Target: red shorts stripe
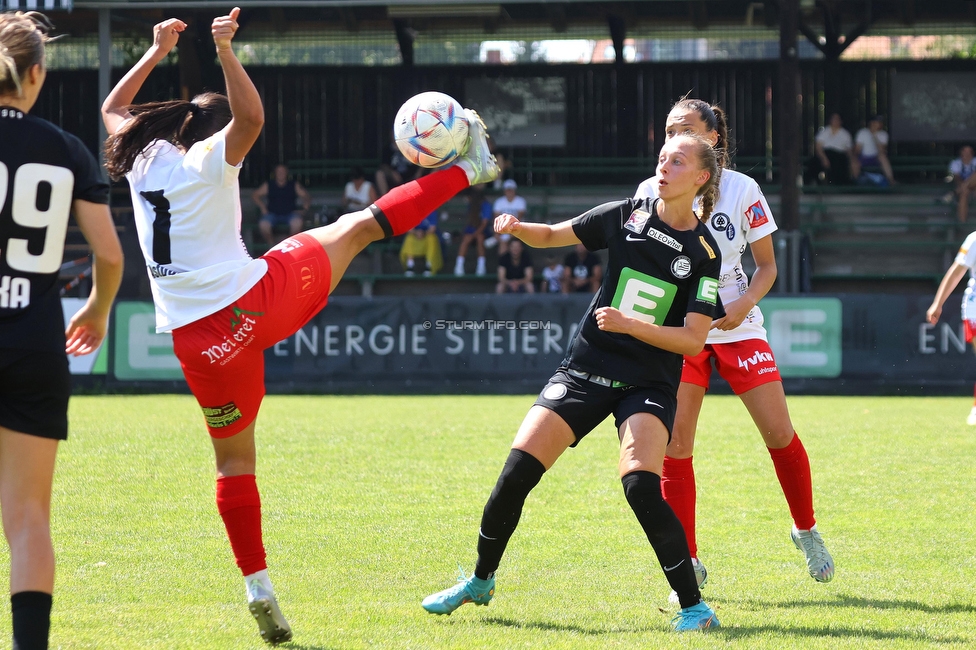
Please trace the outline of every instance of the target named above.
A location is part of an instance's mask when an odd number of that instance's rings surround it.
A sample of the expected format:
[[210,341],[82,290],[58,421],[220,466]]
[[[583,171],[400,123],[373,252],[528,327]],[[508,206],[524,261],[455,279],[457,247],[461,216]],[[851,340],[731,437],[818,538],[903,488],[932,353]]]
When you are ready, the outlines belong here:
[[685,356],[683,365],[681,381],[708,388],[712,369],[712,358],[721,377],[727,381],[735,394],[739,395],[763,384],[782,380],[771,349],[766,341],[759,339],[749,339],[744,341],[716,344],[706,344],[702,352],[693,357]]
[[293,334],[326,306],[331,279],[331,263],[321,244],[312,236],[302,233],[285,240],[262,257],[268,264],[268,273],[241,298],[222,310],[173,331],[174,351],[180,362],[189,387],[203,410],[206,425],[211,436],[218,438],[230,437],[244,429],[256,418],[264,393],[264,350]]

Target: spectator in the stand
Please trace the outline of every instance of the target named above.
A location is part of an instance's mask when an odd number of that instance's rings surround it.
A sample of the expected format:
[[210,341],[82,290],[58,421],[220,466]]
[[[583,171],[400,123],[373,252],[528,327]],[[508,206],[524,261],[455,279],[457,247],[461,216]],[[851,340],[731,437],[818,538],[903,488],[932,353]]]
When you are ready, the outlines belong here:
[[416,260],[425,259],[425,268],[423,275],[428,277],[436,274],[443,267],[443,258],[437,226],[438,220],[438,211],[435,210],[405,236],[400,252],[400,259],[405,269],[405,275],[410,276],[415,275],[417,265]]
[[547,266],[541,271],[542,279],[540,286],[540,292],[545,293],[561,293],[563,279],[564,269],[563,265],[558,262],[558,258],[554,256],[547,257]]
[[[288,237],[303,231],[304,217],[310,207],[310,196],[301,183],[289,177],[289,168],[284,164],[279,164],[274,167],[271,181],[262,183],[252,194],[252,199],[262,212],[258,227],[262,238],[269,245],[275,245],[274,229],[277,226],[288,225]],[[297,207],[300,200],[301,208]]]
[[376,190],[372,184],[365,179],[365,175],[363,169],[357,166],[352,169],[350,176],[350,181],[346,183],[341,201],[343,212],[347,213],[362,210],[366,208],[378,199]]
[[[517,195],[517,184],[515,180],[510,179],[505,181],[502,186],[504,191],[503,195],[496,199],[493,205],[493,214],[495,218],[503,214],[510,214],[524,222],[527,209],[527,204],[524,198]],[[502,234],[497,236],[497,240],[499,251],[499,255],[504,255],[508,248],[508,243],[511,238],[509,234]]]
[[467,211],[466,223],[458,251],[454,272],[457,277],[465,275],[464,263],[468,248],[473,241],[476,245],[477,257],[476,274],[480,276],[486,275],[485,249],[485,240],[489,222],[493,215],[491,202],[485,197],[484,184],[469,189],[466,196],[468,206]]
[[402,184],[404,180],[401,174],[389,163],[384,162],[379,165],[375,175],[375,188],[378,196],[383,196],[391,189]]
[[498,282],[496,286],[496,293],[534,293],[533,278],[533,268],[531,256],[519,239],[512,239],[508,252],[500,256],[498,270]]
[[[889,135],[883,128],[883,118],[880,114],[869,118],[867,127],[860,129],[855,136],[854,147],[854,156],[852,162],[852,171],[859,184],[894,185],[895,181],[891,165],[887,153],[889,141]],[[881,169],[881,175],[877,174],[873,169]]]
[[811,170],[816,179],[831,184],[849,184],[851,180],[851,168],[853,145],[851,134],[842,125],[842,118],[837,112],[830,115],[829,123],[817,133],[815,140],[815,156],[811,162]]
[[974,148],[970,145],[964,145],[960,150],[959,157],[951,162],[949,169],[955,189],[947,195],[950,203],[954,195],[957,201],[957,215],[959,223],[963,223],[967,220],[970,196],[976,195],[976,161],[974,157]]
[[564,269],[563,273],[562,292],[567,293],[579,292],[584,293],[595,293],[602,282],[603,277],[601,260],[596,254],[590,251],[582,244],[577,244],[572,252],[567,255],[563,265]]

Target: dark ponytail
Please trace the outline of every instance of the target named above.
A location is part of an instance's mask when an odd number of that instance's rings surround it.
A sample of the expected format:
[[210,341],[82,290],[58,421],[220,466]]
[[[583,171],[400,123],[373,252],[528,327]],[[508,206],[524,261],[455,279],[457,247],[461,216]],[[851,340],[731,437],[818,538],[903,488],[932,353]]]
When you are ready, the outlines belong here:
[[226,126],[232,117],[228,100],[225,96],[215,93],[203,93],[191,101],[179,100],[156,102],[127,106],[126,110],[132,115],[115,134],[107,139],[104,147],[106,168],[112,180],[119,180],[131,170],[137,157],[154,141],[162,140],[186,150],[196,143],[209,137]]
[[713,106],[702,100],[684,98],[675,103],[672,109],[677,108],[695,111],[704,123],[707,131],[716,131],[718,138],[714,148],[716,149],[719,166],[723,168],[729,168],[731,163],[730,156],[730,148],[727,119],[723,110],[717,106]]

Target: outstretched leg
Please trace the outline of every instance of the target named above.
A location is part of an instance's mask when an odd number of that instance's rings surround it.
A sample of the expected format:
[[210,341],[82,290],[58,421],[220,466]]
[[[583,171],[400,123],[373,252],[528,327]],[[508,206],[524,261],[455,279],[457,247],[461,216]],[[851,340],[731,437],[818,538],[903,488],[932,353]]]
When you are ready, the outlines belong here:
[[334,289],[354,257],[371,242],[407,233],[415,227],[429,214],[459,192],[473,184],[484,183],[494,179],[498,173],[497,164],[489,149],[485,127],[476,113],[466,109],[465,114],[469,121],[469,140],[467,148],[456,164],[394,188],[365,210],[344,215],[333,224],[306,231],[321,243],[329,257],[332,275],[330,291]]

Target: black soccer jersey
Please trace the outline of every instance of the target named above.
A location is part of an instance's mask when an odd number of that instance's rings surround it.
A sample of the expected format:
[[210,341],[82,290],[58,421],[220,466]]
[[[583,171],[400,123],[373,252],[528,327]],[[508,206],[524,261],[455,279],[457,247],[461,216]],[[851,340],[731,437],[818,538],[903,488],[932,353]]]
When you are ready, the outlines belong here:
[[673,230],[656,215],[656,205],[635,198],[601,205],[573,220],[573,231],[590,251],[608,248],[608,263],[602,284],[583,317],[563,365],[636,386],[664,385],[676,392],[680,377],[682,356],[650,345],[626,334],[601,331],[597,325],[594,312],[598,307],[611,306],[632,317],[663,326],[682,326],[687,312],[701,313],[715,319],[725,314],[718,296],[718,278],[721,267],[719,250],[708,228],[700,222],[692,231]]
[[59,293],[58,280],[71,206],[75,199],[107,205],[109,188],[94,157],[78,138],[39,118],[33,117],[13,108],[0,106],[0,347],[22,349],[63,351],[65,344],[63,315]]

